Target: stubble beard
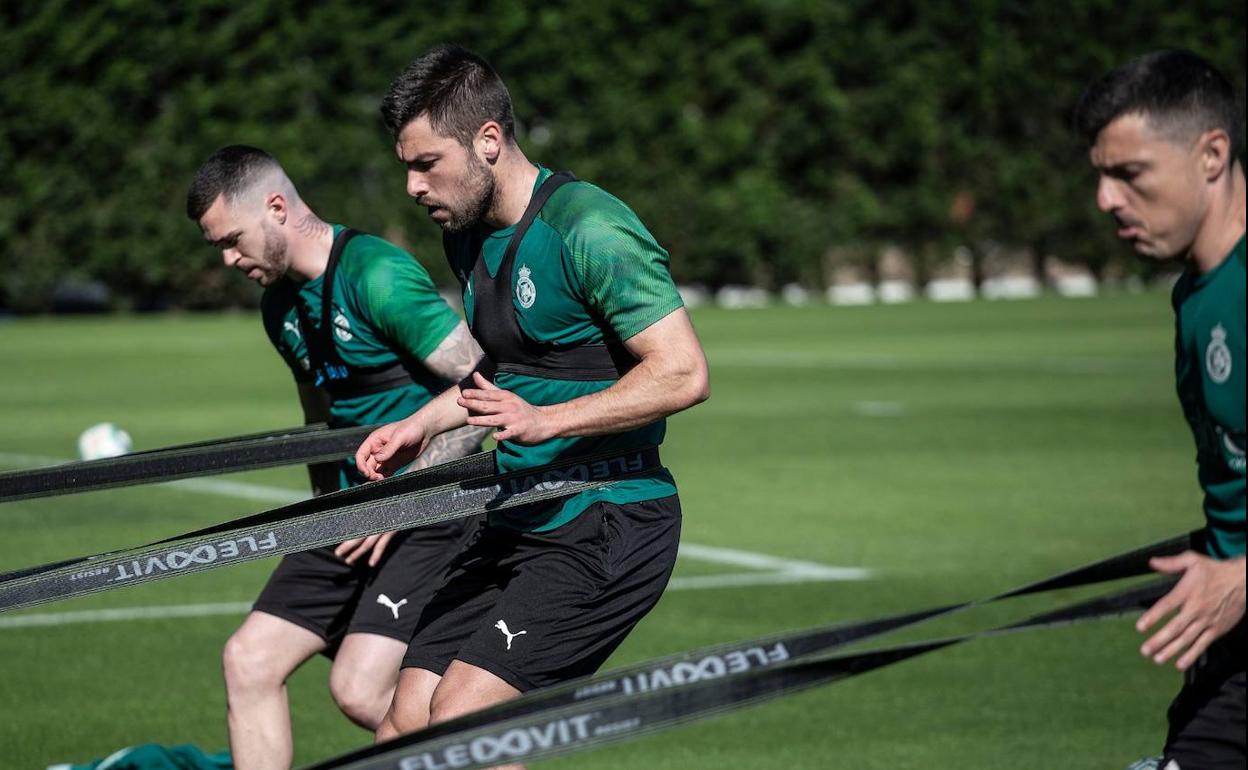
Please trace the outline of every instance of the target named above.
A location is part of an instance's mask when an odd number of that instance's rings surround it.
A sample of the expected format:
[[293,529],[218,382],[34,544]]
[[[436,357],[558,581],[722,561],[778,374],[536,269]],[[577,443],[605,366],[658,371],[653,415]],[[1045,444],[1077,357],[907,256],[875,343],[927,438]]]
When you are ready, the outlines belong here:
[[288,244],[281,234],[266,223],[262,227],[264,235],[264,251],[260,266],[263,274],[259,282],[262,286],[268,286],[284,275],[288,268]]
[[463,206],[457,211],[447,207],[450,217],[442,226],[447,233],[461,233],[480,224],[494,206],[496,194],[496,181],[491,169],[473,154],[469,152],[468,170],[460,186],[462,193]]

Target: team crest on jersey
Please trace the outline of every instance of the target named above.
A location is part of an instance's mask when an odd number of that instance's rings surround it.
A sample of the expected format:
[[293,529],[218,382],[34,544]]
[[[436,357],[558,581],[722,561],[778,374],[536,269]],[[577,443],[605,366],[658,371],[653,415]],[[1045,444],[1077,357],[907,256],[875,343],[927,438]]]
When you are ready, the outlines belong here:
[[1206,350],[1205,361],[1207,372],[1212,382],[1219,384],[1225,383],[1229,379],[1232,368],[1232,360],[1230,350],[1225,341],[1227,333],[1222,324],[1217,324],[1211,332],[1211,340]]
[[335,313],[333,320],[334,332],[338,339],[343,342],[350,341],[353,337],[349,320],[340,308],[335,308]]
[[536,297],[536,287],[530,277],[531,271],[527,266],[522,264],[518,272],[519,278],[516,284],[516,296],[521,306],[526,309],[530,308],[534,304]]

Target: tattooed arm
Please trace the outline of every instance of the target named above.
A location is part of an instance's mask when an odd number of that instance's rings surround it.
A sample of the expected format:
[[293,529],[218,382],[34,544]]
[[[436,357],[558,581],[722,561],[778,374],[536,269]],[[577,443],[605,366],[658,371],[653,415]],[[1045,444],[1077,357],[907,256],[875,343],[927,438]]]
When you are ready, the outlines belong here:
[[439,463],[474,451],[489,430],[465,425],[471,413],[459,404],[461,387],[473,387],[472,378],[493,368],[464,323],[460,323],[425,360],[427,366],[455,384],[406,419],[382,426],[369,435],[356,451],[356,467],[367,479],[377,480],[388,476],[410,463],[418,463],[431,452],[440,457]]
[[429,467],[463,457],[481,451],[481,443],[490,430],[469,426],[465,427],[439,434],[430,440],[428,446],[409,466],[409,471]]
[[[461,321],[423,362],[428,369],[450,382],[459,383],[470,378],[473,372],[479,369],[483,362],[484,354],[470,332],[466,323]],[[428,445],[412,464],[412,469],[427,467],[465,456],[479,450],[482,441],[491,429],[468,426],[439,434],[431,439]],[[451,388],[459,389],[458,383]]]
[[428,369],[450,382],[457,383],[469,377],[483,361],[484,353],[472,336],[465,322],[461,321],[457,325],[435,349],[422,361]]
[[[485,356],[471,335],[466,324],[461,321],[432,353],[422,360],[430,371],[451,382],[456,383],[471,377],[472,372],[478,369]],[[482,441],[491,429],[466,426],[440,432],[431,438],[425,447],[410,463],[408,471],[421,469],[459,458],[480,451]],[[350,564],[368,554],[369,566],[375,566],[395,533],[389,532],[346,541],[334,552]],[[456,391],[452,396],[458,397],[459,384],[454,384],[449,390]],[[371,478],[380,478],[380,474],[365,474]]]

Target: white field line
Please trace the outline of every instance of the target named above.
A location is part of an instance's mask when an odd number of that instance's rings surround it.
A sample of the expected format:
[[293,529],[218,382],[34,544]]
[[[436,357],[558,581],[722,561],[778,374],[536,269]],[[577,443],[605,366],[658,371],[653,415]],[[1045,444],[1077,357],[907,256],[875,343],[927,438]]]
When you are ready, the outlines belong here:
[[[825,575],[814,575],[797,572],[778,571],[773,572],[728,573],[698,576],[676,577],[671,580],[666,590],[673,591],[742,587],[850,580],[862,580],[866,577],[835,578]],[[867,570],[857,570],[866,574]],[[855,568],[843,568],[848,571]]]
[[852,581],[867,579],[870,575],[870,571],[863,568],[839,567],[791,559],[754,552],[682,542],[678,555],[698,560],[749,568],[755,570],[783,573],[794,576],[800,575],[813,580]]
[[11,453],[0,453],[0,464],[22,468],[29,467],[39,467],[63,464],[70,461],[63,458],[50,457],[46,456]]
[[873,417],[899,417],[906,415],[906,406],[899,402],[887,401],[856,401],[851,404],[851,410],[860,416]]
[[[295,502],[308,498],[308,493],[285,488],[210,478],[190,478],[167,482],[160,482],[159,486],[173,487],[207,494],[283,504]],[[70,461],[64,458],[0,452],[0,466],[33,467],[43,467],[63,464]]]
[[259,501],[286,504],[308,499],[310,495],[305,492],[284,488],[218,479],[204,478],[190,478],[164,483],[164,485],[201,493]]
[[250,610],[252,603],[248,602],[210,603],[182,605],[126,607],[62,612],[44,612],[0,617],[0,629],[69,625],[76,623],[198,617],[222,615],[241,615]]
[[[817,582],[869,580],[872,571],[864,568],[831,566],[749,551],[681,542],[678,557],[747,569],[751,571],[672,578],[667,589],[675,591]],[[235,602],[164,606],[130,607],[50,613],[44,612],[0,616],[0,629],[66,625],[74,623],[120,621],[242,614],[250,609],[250,603]],[[200,493],[265,502],[288,503],[308,498],[307,493],[285,488],[208,478],[195,478],[160,484]],[[64,463],[63,458],[0,452],[0,465],[38,467]]]
[[743,368],[768,368],[783,367],[807,369],[855,369],[885,371],[916,369],[960,369],[988,367],[998,371],[1030,371],[1064,373],[1093,373],[1137,371],[1149,365],[1147,361],[1129,358],[1112,359],[1090,356],[1035,356],[1031,357],[979,356],[933,357],[929,355],[838,351],[771,350],[758,348],[725,350],[712,348],[706,352],[710,365]]

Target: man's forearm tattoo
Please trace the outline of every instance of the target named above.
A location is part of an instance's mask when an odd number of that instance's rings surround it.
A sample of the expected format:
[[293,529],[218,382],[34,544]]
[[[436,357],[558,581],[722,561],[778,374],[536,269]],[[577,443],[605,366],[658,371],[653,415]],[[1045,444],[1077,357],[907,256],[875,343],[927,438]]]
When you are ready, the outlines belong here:
[[429,467],[463,457],[480,451],[481,442],[491,429],[472,426],[466,426],[440,434],[432,439],[424,451],[412,464],[413,469]]

